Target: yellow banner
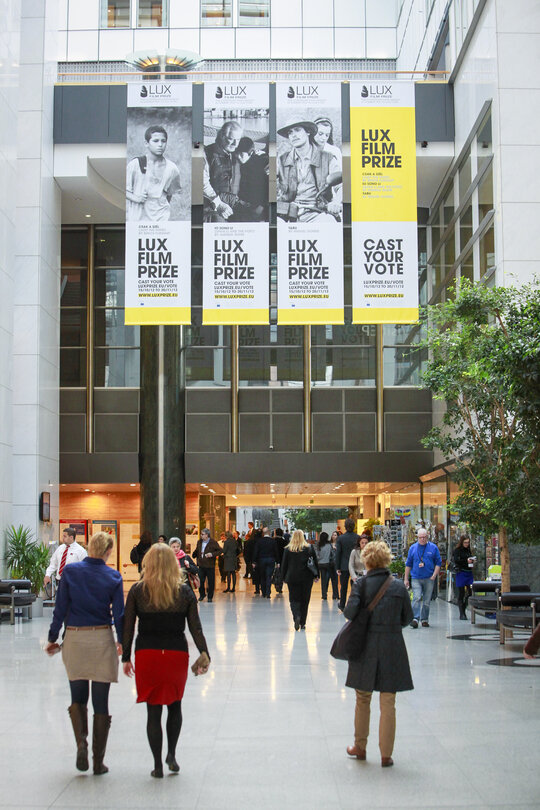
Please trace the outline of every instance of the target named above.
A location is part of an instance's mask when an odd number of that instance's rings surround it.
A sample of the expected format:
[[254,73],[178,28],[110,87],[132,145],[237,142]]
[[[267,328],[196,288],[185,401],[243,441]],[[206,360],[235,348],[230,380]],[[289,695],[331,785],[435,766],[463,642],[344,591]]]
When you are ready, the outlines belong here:
[[266,308],[244,309],[203,309],[203,325],[240,325],[247,326],[251,325],[268,324],[269,320],[269,310],[267,306]]
[[191,307],[168,307],[142,308],[125,307],[125,325],[182,325],[191,324]]
[[417,233],[416,154],[414,86],[411,82],[365,83],[353,82],[351,86],[351,178],[353,310],[353,323],[367,324],[386,323],[411,323],[418,320],[418,256]]

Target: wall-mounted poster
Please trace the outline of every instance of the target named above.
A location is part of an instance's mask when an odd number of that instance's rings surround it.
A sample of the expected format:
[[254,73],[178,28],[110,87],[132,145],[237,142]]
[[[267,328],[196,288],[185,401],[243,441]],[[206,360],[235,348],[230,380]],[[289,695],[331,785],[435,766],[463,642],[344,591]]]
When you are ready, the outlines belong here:
[[62,537],[63,531],[68,528],[74,529],[76,534],[75,541],[79,544],[85,547],[87,546],[88,538],[87,534],[88,530],[88,521],[83,519],[81,520],[75,520],[59,519],[59,543],[62,543]]
[[210,83],[204,85],[204,145],[205,159],[203,181],[203,324],[255,325],[269,323],[269,88],[267,83]]
[[117,520],[92,520],[92,535],[98,532],[104,532],[112,537],[113,541],[113,547],[112,552],[108,560],[108,565],[116,569],[118,564],[117,557]]
[[352,82],[350,88],[351,110],[351,169],[352,237],[353,323],[373,324],[392,323],[412,323],[418,319],[418,264],[416,176],[415,93],[413,82]]
[[320,82],[315,84],[298,84],[280,83],[276,84],[277,223],[278,297],[278,324],[339,324],[344,322],[343,241],[342,210],[341,85],[336,82]]
[[125,324],[188,324],[191,320],[191,166],[192,140],[192,87],[186,81],[128,83],[126,198],[126,251]]

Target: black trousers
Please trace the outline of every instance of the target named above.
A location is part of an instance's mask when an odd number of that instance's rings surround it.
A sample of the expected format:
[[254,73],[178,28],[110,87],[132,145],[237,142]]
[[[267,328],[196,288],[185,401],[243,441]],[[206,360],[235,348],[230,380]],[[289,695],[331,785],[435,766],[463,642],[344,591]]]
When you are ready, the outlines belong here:
[[350,577],[348,570],[344,571],[342,570],[339,576],[340,580],[340,594],[339,607],[342,611],[346,604],[347,599],[347,595],[348,585]]
[[199,590],[201,599],[206,596],[206,581],[208,584],[208,599],[212,601],[215,588],[215,568],[205,568],[201,566],[199,569],[200,589]]
[[292,614],[294,619],[299,621],[301,626],[304,626],[306,622],[313,583],[313,579],[311,577],[310,580],[303,581],[299,583],[292,583],[288,584],[289,596],[289,600]]
[[273,558],[261,558],[258,568],[260,573],[260,584],[263,596],[267,596],[271,595],[271,580],[273,572],[275,566],[275,562]]

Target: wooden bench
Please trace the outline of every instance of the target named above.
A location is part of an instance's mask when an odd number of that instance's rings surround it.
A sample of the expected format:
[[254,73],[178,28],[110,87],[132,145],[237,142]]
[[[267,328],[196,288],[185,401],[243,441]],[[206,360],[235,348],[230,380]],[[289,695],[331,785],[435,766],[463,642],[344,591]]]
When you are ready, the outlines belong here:
[[23,607],[28,607],[28,617],[32,619],[32,605],[36,599],[36,595],[31,592],[31,582],[28,580],[18,579],[12,580],[0,580],[0,619],[2,611],[9,610],[10,616],[10,624],[15,625],[15,609]]

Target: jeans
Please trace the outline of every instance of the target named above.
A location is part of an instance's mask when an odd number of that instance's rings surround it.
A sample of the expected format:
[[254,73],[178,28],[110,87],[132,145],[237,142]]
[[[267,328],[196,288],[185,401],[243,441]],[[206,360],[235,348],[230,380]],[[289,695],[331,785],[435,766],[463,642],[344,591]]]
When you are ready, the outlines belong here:
[[415,579],[413,578],[411,582],[413,593],[412,607],[413,611],[414,619],[423,621],[427,621],[429,617],[430,603],[435,581],[430,578]]
[[327,599],[327,593],[330,580],[332,584],[332,597],[337,600],[338,596],[338,578],[334,567],[320,565],[321,585],[322,598]]

